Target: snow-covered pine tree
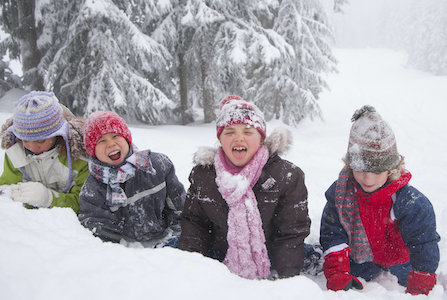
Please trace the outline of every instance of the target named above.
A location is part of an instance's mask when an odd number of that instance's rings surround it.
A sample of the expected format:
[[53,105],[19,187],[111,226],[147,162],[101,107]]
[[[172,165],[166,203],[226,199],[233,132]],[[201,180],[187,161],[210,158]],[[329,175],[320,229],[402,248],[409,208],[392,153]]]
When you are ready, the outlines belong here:
[[264,70],[265,81],[256,90],[256,102],[266,115],[266,119],[281,118],[285,123],[296,126],[300,120],[307,116],[314,117],[321,117],[321,111],[317,102],[319,95],[323,88],[329,88],[323,77],[323,73],[336,71],[336,60],[332,54],[329,41],[332,37],[332,32],[323,8],[319,1],[309,0],[302,1],[292,0],[281,1],[273,30],[282,37],[293,50],[294,55],[282,57],[275,61],[272,68]]
[[[58,11],[52,10],[60,4],[60,0],[54,0],[47,6],[42,18],[48,17],[66,24],[67,27],[62,29],[63,38],[55,49],[47,52],[46,59],[43,63],[42,68],[47,71],[46,76],[47,89],[54,91],[61,101],[66,104],[77,113],[87,115],[94,111],[101,110],[114,110],[130,122],[143,122],[149,124],[161,124],[177,122],[174,110],[177,104],[160,89],[165,86],[169,90],[173,86],[162,79],[170,76],[165,75],[169,70],[172,58],[167,49],[140,31],[138,27],[130,21],[129,17],[110,0],[86,0],[75,5],[72,1],[65,1],[66,7],[72,7],[76,12],[66,10]],[[56,37],[55,31],[58,27],[49,27],[47,30],[49,37]],[[65,20],[71,16],[75,16],[69,23]]]
[[216,93],[218,81],[215,74],[218,67],[215,64],[216,60],[215,53],[215,37],[221,25],[225,20],[224,16],[213,5],[222,3],[219,1],[187,0],[182,7],[183,12],[180,25],[182,34],[181,37],[181,45],[182,64],[180,65],[182,72],[187,72],[188,98],[194,99],[195,104],[203,107],[204,115],[204,121],[208,123],[214,120],[215,99],[219,97]]
[[412,22],[408,24],[410,28],[406,48],[408,55],[408,64],[418,69],[437,75],[447,75],[447,1],[436,0],[416,1],[412,0],[412,13],[411,18]]
[[0,47],[2,52],[6,52],[8,48],[11,59],[16,59],[20,55],[22,66],[23,75],[22,82],[25,87],[29,89],[43,89],[43,79],[42,75],[38,70],[38,66],[41,56],[37,46],[38,30],[34,15],[35,9],[35,1],[21,0],[1,0],[0,3],[2,14],[0,21],[2,28],[5,32],[11,34],[8,38],[1,42]]
[[[188,65],[188,61],[185,58],[185,52],[191,47],[192,36],[194,33],[194,26],[190,26],[189,21],[190,15],[187,7],[189,1],[183,0],[171,0],[169,1],[161,1],[152,4],[150,8],[146,10],[145,22],[141,25],[142,31],[167,48],[173,58],[172,65],[171,82],[174,82],[178,88],[173,90],[178,91],[178,97],[180,100],[180,112],[182,125],[185,125],[193,121],[192,99],[188,98],[188,91],[193,81],[191,79],[196,72],[191,72],[190,68],[193,64]],[[161,7],[155,7],[156,3]]]
[[383,13],[378,42],[379,45],[406,52],[408,55],[407,64],[416,68],[437,75],[447,75],[447,2],[440,0],[430,0],[424,1],[410,0],[396,0],[391,3],[385,3]]

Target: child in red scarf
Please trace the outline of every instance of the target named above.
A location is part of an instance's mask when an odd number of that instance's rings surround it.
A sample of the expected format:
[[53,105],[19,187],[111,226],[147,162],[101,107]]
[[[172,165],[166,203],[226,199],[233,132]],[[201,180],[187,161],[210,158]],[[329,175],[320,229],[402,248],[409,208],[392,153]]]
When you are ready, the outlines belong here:
[[304,239],[309,233],[310,222],[307,209],[307,192],[304,182],[304,174],[300,169],[291,163],[280,158],[280,154],[288,149],[291,141],[290,133],[285,130],[276,130],[266,139],[266,125],[261,111],[254,105],[245,101],[237,96],[229,96],[222,100],[220,114],[216,122],[217,134],[221,147],[217,148],[201,148],[194,157],[196,165],[191,172],[189,179],[191,183],[186,199],[181,221],[180,249],[196,252],[221,260],[234,273],[244,278],[257,279],[270,277],[271,267],[276,270],[280,277],[288,277],[298,275],[304,263]]
[[439,261],[439,253],[438,242],[440,238],[436,231],[435,215],[430,201],[416,189],[408,184],[412,175],[405,169],[403,157],[398,154],[394,134],[390,127],[371,106],[365,106],[355,112],[349,140],[348,151],[345,158],[346,165],[340,173],[339,178],[326,192],[327,203],[321,218],[320,241],[324,251],[325,262],[323,267],[328,289],[335,290],[347,290],[352,287],[363,289],[362,283],[355,277],[361,277],[368,281],[375,277],[381,270],[387,270],[398,277],[399,284],[407,287],[407,292],[413,294],[428,294],[436,283],[436,271]]

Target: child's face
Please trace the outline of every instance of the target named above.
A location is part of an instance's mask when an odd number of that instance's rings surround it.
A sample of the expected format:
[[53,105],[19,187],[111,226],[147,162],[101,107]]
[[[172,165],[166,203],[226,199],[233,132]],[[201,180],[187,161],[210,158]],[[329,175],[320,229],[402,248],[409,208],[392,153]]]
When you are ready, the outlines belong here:
[[252,158],[257,151],[259,147],[262,142],[262,137],[258,130],[252,127],[249,127],[245,124],[232,124],[234,125],[227,126],[222,132],[219,138],[223,150],[226,155],[235,166],[241,167],[246,165]]
[[102,162],[106,163],[110,165],[117,165],[124,161],[129,152],[129,145],[126,139],[122,136],[118,134],[114,133],[107,133],[102,136],[98,141],[95,147],[95,156]]
[[22,143],[24,147],[32,152],[37,155],[42,154],[42,153],[47,151],[52,148],[56,141],[56,137],[46,139],[42,140],[30,141],[22,140]]
[[360,172],[353,170],[353,175],[355,179],[360,185],[365,192],[369,193],[373,192],[377,190],[386,183],[388,176],[388,172],[384,172],[377,174],[376,173]]

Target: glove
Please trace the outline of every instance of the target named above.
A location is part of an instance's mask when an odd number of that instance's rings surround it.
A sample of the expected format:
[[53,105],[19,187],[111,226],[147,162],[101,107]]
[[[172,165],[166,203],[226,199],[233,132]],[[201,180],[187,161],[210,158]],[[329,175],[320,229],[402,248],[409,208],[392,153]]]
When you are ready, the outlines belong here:
[[411,270],[408,276],[407,287],[406,292],[412,295],[416,295],[423,294],[427,295],[433,288],[437,281],[436,273],[428,273],[420,271]]
[[327,280],[327,288],[334,291],[343,290],[348,290],[352,288],[363,289],[362,283],[355,277],[350,274],[350,266],[349,257],[350,249],[348,247],[340,251],[330,253],[324,257],[325,261],[323,267],[324,274]]
[[9,185],[5,184],[4,185],[0,185],[0,193],[4,191],[6,189],[10,187]]
[[38,182],[28,182],[24,183],[20,182],[18,184],[14,184],[10,185],[12,193],[11,197],[13,201],[25,203],[35,207],[50,207],[53,201],[53,193],[42,184]]

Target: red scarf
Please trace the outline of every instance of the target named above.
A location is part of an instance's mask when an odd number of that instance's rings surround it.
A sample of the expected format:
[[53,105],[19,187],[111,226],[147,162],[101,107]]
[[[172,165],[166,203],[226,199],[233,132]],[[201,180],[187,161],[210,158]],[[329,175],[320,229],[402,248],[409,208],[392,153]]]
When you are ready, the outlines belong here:
[[391,210],[394,204],[392,198],[395,193],[409,182],[412,175],[408,172],[401,175],[399,179],[395,181],[389,181],[380,189],[371,193],[365,193],[357,183],[355,185],[357,189],[356,196],[358,202],[361,219],[367,235],[374,257],[373,262],[381,265],[385,267],[389,267],[393,265],[407,262],[409,259],[409,252],[402,239],[399,227],[399,221],[391,219]]
[[[385,265],[389,262],[398,260],[395,256],[401,257],[405,256],[403,244],[398,227],[398,222],[394,222],[390,217],[390,212],[392,205],[392,195],[409,182],[411,175],[409,172],[402,174],[398,180],[394,181],[389,181],[380,189],[372,193],[365,193],[358,184],[353,177],[352,170],[343,169],[339,174],[339,178],[336,184],[335,197],[335,204],[339,219],[348,236],[351,252],[350,256],[357,263],[371,262],[373,261]],[[364,206],[365,202],[369,203],[374,201],[374,206]],[[393,246],[400,246],[396,252],[391,251]],[[379,226],[376,233],[375,226]],[[381,212],[375,212],[376,208]],[[390,254],[390,260],[386,257]],[[390,240],[400,240],[392,242]],[[364,199],[370,199],[369,202]]]

